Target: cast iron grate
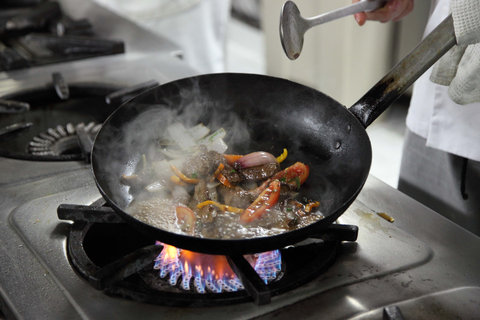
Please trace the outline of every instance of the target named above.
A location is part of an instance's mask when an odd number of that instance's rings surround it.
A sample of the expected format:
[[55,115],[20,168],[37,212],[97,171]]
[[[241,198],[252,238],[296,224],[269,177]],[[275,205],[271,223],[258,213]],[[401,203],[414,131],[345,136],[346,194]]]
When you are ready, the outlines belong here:
[[235,304],[253,301],[257,305],[269,304],[272,297],[292,290],[313,280],[331,266],[340,250],[342,241],[356,241],[359,227],[354,226],[333,224],[321,234],[298,245],[280,249],[282,257],[282,276],[274,282],[265,283],[242,255],[226,257],[230,266],[246,289],[234,292],[210,293],[201,294],[191,291],[187,292],[179,288],[158,284],[158,271],[153,269],[154,260],[164,247],[160,245],[152,245],[156,240],[147,237],[125,222],[109,207],[102,206],[102,202],[98,201],[90,206],[63,204],[59,206],[57,212],[60,219],[73,221],[67,242],[67,249],[70,260],[77,271],[88,280],[91,286],[109,295],[118,296],[140,302],[167,306],[188,307],[209,307]]

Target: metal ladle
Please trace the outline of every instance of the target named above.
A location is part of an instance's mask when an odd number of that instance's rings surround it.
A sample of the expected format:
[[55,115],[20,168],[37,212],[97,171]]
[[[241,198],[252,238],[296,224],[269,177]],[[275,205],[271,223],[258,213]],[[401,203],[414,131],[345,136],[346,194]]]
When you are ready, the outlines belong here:
[[304,18],[300,15],[300,11],[294,2],[288,0],[282,7],[280,18],[280,35],[282,46],[287,56],[290,60],[294,60],[298,58],[301,52],[303,45],[305,32],[315,26],[357,13],[373,11],[384,6],[389,0],[362,0],[362,1],[344,7],[312,18]]

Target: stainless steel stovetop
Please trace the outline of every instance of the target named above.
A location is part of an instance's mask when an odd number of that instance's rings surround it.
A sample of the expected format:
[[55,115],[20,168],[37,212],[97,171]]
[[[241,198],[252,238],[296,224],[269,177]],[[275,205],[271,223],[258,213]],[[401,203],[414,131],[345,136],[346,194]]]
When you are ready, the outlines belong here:
[[[452,319],[453,314],[463,319],[474,319],[478,316],[480,297],[478,269],[480,265],[480,240],[476,237],[371,176],[359,197],[338,222],[358,225],[360,230],[357,242],[343,244],[342,253],[327,272],[308,284],[285,294],[272,298],[271,304],[260,306],[250,303],[226,307],[192,309],[155,306],[108,296],[90,286],[71,266],[66,255],[66,239],[69,223],[58,220],[56,208],[62,203],[90,204],[100,197],[92,178],[89,166],[81,162],[50,163],[22,161],[0,158],[2,173],[0,181],[0,251],[0,287],[4,311],[15,318],[36,319],[106,319],[156,318],[160,315],[167,318],[212,318],[248,319],[257,317],[281,319],[290,317],[341,319],[382,319],[381,313],[384,306],[397,305],[407,319],[438,319]],[[385,212],[396,219],[391,223],[378,216],[377,212]]]
[[[150,319],[158,318],[233,319],[382,319],[383,307],[397,305],[406,319],[478,319],[480,307],[480,239],[372,176],[368,180],[359,197],[339,220],[340,223],[353,224],[359,226],[359,237],[355,243],[343,242],[341,254],[328,271],[308,284],[282,295],[273,297],[271,304],[260,306],[250,303],[224,307],[206,308],[179,308],[150,305],[108,296],[92,287],[71,266],[66,254],[66,238],[70,223],[57,219],[57,207],[63,203],[87,205],[100,198],[88,165],[82,162],[36,162],[0,158],[0,307],[8,318],[29,319]],[[118,35],[115,30],[122,30],[127,53],[119,55],[0,74],[0,94],[38,85],[51,81],[51,72],[61,72],[67,82],[84,81],[102,81],[120,85],[132,85],[153,79],[161,83],[197,74],[177,57],[179,48],[146,32],[144,37],[150,46],[134,37],[138,28],[87,1],[61,1],[65,10],[72,9],[81,17],[88,16],[94,25],[98,23],[105,34],[112,38]],[[393,217],[396,221],[391,223],[376,215],[383,212]]]

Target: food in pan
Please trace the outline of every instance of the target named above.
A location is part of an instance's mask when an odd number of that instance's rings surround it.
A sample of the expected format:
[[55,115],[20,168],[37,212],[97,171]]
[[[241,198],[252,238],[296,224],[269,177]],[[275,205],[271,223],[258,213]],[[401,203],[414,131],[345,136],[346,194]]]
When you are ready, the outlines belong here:
[[281,164],[287,157],[287,150],[277,157],[265,151],[259,151],[244,155],[224,154],[228,147],[223,140],[227,131],[221,129],[209,135],[209,129],[201,124],[189,129],[178,122],[166,129],[168,137],[158,140],[156,159],[150,160],[145,156],[134,174],[121,176],[123,183],[129,186],[135,199],[128,208],[128,212],[137,219],[164,230],[206,238],[223,239],[235,239],[274,235],[305,226],[324,218],[318,209],[320,202],[306,199],[299,201],[295,199],[299,190],[309,175],[309,167],[300,162],[282,168]]

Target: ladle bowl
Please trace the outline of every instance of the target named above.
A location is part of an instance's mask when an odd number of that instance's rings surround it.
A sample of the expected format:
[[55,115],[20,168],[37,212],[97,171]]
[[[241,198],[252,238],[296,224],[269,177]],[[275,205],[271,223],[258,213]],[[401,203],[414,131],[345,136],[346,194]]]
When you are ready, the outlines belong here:
[[303,47],[304,39],[304,35],[306,31],[315,26],[341,18],[350,15],[362,12],[367,12],[375,10],[384,6],[389,0],[364,0],[344,7],[312,18],[303,18],[296,4],[292,1],[288,1],[283,5],[280,16],[280,23],[279,30],[281,42],[286,55],[290,60],[294,60],[299,57]]

